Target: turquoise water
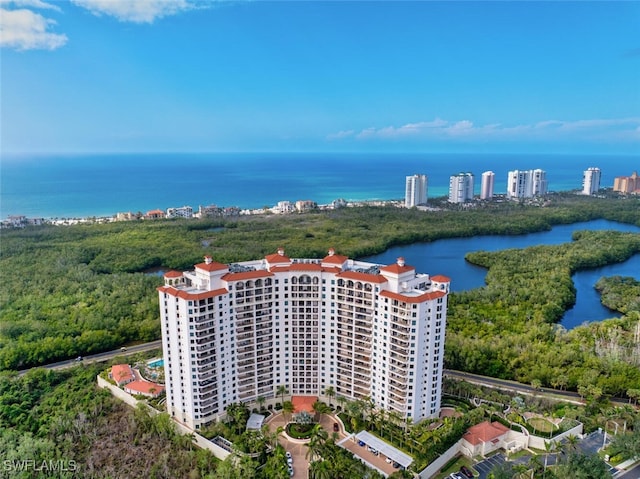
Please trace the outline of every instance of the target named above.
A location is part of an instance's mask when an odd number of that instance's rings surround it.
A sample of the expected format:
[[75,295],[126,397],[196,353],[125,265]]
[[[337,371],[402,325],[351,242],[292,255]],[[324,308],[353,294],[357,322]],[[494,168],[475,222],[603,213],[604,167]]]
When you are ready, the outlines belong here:
[[308,199],[324,205],[338,198],[356,200],[404,198],[405,176],[419,173],[428,175],[428,197],[444,196],[448,193],[449,175],[471,170],[476,176],[476,195],[480,188],[480,174],[490,169],[496,173],[495,193],[505,193],[508,170],[539,168],[546,170],[550,191],[565,191],[581,188],[582,172],[593,165],[602,169],[602,186],[612,186],[614,176],[629,175],[635,169],[640,170],[640,157],[632,156],[440,154],[380,154],[376,153],[348,154],[275,153],[229,154],[175,154],[150,154],[11,156],[3,155],[0,160],[0,220],[9,215],[52,218],[64,217],[111,216],[118,212],[139,212],[188,205],[196,209],[200,205],[237,206],[241,208],[261,208],[266,205],[271,206],[282,200],[294,201]]
[[164,361],[162,357],[161,359],[157,359],[148,363],[148,367],[151,368],[162,368],[164,365]]

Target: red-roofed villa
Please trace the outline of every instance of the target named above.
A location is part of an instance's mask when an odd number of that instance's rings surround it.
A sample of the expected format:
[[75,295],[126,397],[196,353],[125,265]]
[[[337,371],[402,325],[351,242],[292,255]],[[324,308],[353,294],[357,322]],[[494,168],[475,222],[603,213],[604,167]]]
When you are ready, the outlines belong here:
[[486,421],[469,428],[463,436],[462,441],[463,449],[466,448],[470,451],[470,456],[484,456],[494,451],[504,447],[510,429],[496,421],[492,422]]

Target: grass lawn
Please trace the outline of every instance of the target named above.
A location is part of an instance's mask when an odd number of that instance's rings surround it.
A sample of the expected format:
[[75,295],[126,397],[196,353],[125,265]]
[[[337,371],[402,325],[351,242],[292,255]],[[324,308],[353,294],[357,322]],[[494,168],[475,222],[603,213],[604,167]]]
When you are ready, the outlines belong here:
[[538,431],[544,433],[548,433],[552,432],[557,428],[554,424],[546,419],[534,417],[528,420],[529,424]]

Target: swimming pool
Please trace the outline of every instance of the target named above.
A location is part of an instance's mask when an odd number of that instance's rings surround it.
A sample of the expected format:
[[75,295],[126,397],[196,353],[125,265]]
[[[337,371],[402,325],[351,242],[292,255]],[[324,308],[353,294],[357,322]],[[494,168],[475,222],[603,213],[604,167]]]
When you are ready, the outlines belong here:
[[148,363],[148,367],[151,368],[161,368],[164,366],[164,362],[163,358],[159,358],[161,359],[156,359],[149,362]]

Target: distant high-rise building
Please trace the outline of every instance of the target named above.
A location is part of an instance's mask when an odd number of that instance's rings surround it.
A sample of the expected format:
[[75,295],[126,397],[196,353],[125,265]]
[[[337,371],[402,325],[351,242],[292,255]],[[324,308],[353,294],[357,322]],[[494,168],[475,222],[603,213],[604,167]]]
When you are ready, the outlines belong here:
[[627,176],[615,177],[614,183],[613,190],[618,192],[627,193],[635,193],[640,194],[640,177],[636,171],[634,171],[631,176]]
[[448,201],[452,203],[462,203],[473,200],[474,192],[474,175],[471,173],[460,173],[450,177],[449,193],[449,197]]
[[491,171],[487,171],[482,174],[481,181],[481,190],[480,199],[490,199],[493,197],[495,177],[495,173]]
[[591,167],[583,172],[583,186],[582,193],[586,195],[592,195],[598,192],[600,186],[601,172],[599,168],[595,167]]
[[427,203],[427,195],[428,183],[427,176],[423,174],[417,174],[410,176],[406,176],[405,207],[410,208],[419,205],[423,205]]
[[507,196],[509,199],[530,198],[536,196],[546,195],[548,186],[546,178],[546,171],[539,169],[533,170],[517,170],[509,171],[507,185]]

